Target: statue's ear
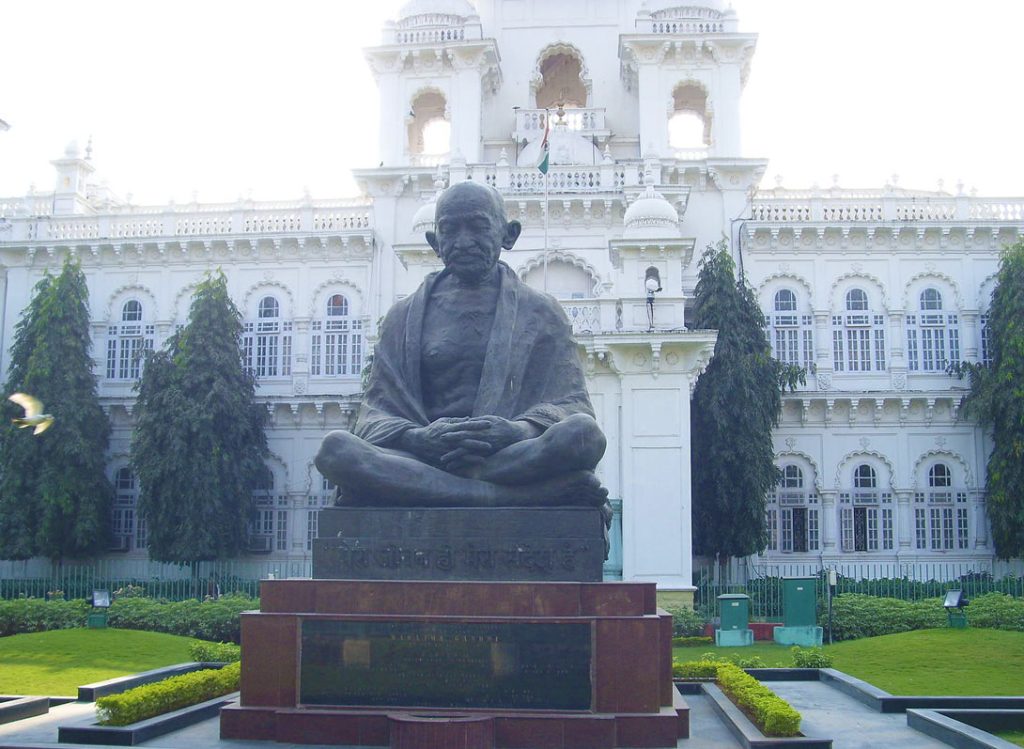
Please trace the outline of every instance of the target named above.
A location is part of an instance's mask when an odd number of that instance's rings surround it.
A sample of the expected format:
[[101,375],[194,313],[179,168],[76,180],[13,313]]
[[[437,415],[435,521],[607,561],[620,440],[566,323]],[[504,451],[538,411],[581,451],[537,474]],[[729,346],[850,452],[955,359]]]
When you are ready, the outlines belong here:
[[424,234],[428,243],[432,248],[436,254],[440,257],[439,245],[436,233],[433,231],[428,231]]
[[512,248],[519,237],[521,233],[522,229],[521,223],[516,220],[506,222],[504,233],[502,240],[502,248],[508,250]]

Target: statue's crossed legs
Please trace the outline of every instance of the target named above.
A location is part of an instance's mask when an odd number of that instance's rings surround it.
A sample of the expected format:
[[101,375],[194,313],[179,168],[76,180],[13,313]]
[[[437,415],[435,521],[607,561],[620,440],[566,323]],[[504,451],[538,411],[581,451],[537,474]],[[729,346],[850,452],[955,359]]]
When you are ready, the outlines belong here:
[[606,441],[594,418],[581,414],[576,414],[550,427],[539,436],[512,444],[455,473],[427,464],[409,453],[375,446],[346,431],[332,431],[324,440],[315,461],[319,473],[340,487],[346,504],[375,506],[432,507],[510,507],[568,506],[603,507],[607,501],[607,490],[602,487],[593,471],[605,451]]

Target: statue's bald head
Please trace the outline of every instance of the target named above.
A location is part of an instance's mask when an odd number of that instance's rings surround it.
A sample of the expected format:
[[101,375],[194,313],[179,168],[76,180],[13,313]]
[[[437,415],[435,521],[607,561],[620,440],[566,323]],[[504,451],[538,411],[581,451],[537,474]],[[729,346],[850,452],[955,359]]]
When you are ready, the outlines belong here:
[[507,223],[507,217],[504,200],[498,191],[493,187],[470,180],[456,183],[443,190],[436,203],[435,216],[439,220],[446,205],[454,201],[483,198],[489,203],[497,219],[503,223]]
[[436,231],[426,233],[427,241],[452,273],[466,281],[480,280],[493,270],[502,249],[511,249],[522,230],[518,221],[508,221],[502,196],[494,188],[472,181],[464,181],[451,186],[442,192],[437,201],[435,212]]

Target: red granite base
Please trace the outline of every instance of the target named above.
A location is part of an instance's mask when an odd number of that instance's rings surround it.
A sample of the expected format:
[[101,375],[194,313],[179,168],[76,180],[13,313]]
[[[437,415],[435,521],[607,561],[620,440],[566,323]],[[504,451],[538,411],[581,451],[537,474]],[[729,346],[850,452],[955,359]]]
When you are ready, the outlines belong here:
[[[653,583],[602,583],[380,582],[323,580],[264,580],[261,590],[262,611],[242,614],[242,675],[240,704],[221,711],[221,738],[259,739],[290,743],[383,746],[572,748],[576,747],[675,747],[678,739],[689,736],[688,707],[673,686],[671,671],[671,616],[656,608]],[[484,707],[439,708],[413,704],[317,706],[301,705],[300,648],[302,623],[312,621],[408,623],[439,625],[511,624],[529,630],[535,624],[573,624],[575,632],[589,632],[589,703],[573,710],[523,709]]]

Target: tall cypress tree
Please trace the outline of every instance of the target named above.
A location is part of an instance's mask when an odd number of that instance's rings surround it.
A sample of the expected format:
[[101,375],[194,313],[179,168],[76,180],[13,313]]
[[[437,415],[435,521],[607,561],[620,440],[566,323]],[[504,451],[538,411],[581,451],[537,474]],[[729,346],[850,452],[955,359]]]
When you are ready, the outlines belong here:
[[1018,242],[1003,251],[988,316],[987,330],[991,366],[980,364],[961,364],[953,368],[970,374],[971,388],[965,404],[965,413],[978,419],[981,424],[991,429],[993,448],[987,463],[986,504],[996,553],[1000,558],[1007,559],[1024,555],[1024,242]]
[[253,491],[266,476],[267,443],[264,429],[266,410],[255,402],[255,379],[244,366],[240,344],[242,332],[241,316],[228,295],[225,276],[219,271],[200,283],[193,298],[187,326],[170,338],[164,350],[149,355],[138,389],[137,418],[132,447],[132,463],[140,483],[139,511],[148,521],[150,558],[179,563],[228,557],[238,554],[244,547]]
[[735,278],[734,263],[724,242],[709,247],[702,258],[693,311],[693,327],[719,331],[713,359],[696,384],[691,408],[692,526],[695,553],[723,558],[743,556],[762,550],[766,545],[765,510],[766,495],[778,481],[779,471],[775,465],[771,431],[779,423],[782,384],[794,385],[803,373],[774,361],[765,333],[765,319],[752,290],[741,280]]
[[[35,294],[16,329],[11,368],[4,393],[21,391],[37,397],[55,418],[52,428],[37,436],[29,430],[13,430],[6,419],[0,436],[0,556],[17,559],[42,554],[55,560],[92,556],[108,548],[113,490],[105,474],[105,456],[110,434],[110,423],[99,405],[90,350],[88,295],[85,277],[78,263],[68,260],[57,278],[45,278],[35,288]],[[5,403],[4,415],[16,413]]]

